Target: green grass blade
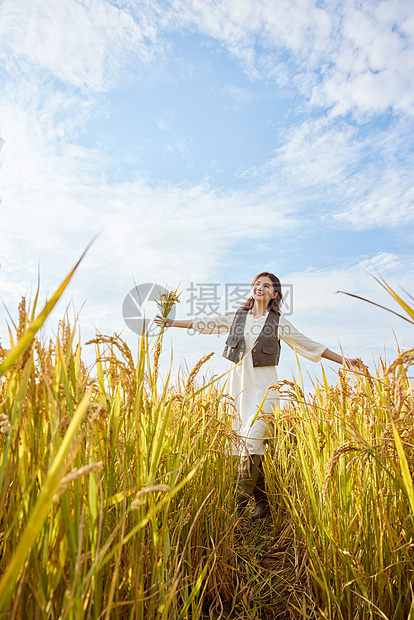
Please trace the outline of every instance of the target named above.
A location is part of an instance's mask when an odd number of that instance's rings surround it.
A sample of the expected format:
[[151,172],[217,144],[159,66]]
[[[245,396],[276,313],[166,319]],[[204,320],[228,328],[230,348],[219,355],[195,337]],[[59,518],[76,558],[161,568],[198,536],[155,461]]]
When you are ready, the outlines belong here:
[[91,244],[89,244],[76,264],[58,288],[39,314],[29,325],[27,330],[13,348],[9,352],[0,367],[0,377],[4,375],[9,368],[23,355],[32,342],[36,334],[43,325],[45,321],[52,311],[64,292],[77,269],[83,259]]
[[397,429],[395,424],[393,420],[392,421],[393,433],[398,455],[400,460],[401,471],[406,493],[409,501],[412,515],[414,515],[414,491],[413,484],[407,460],[405,455],[403,446]]

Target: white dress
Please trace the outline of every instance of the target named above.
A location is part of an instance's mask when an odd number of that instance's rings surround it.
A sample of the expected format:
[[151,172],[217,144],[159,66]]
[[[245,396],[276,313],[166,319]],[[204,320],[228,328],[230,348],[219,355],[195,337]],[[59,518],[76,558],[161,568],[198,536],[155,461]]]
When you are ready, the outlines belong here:
[[[241,455],[256,454],[264,454],[265,443],[267,432],[266,424],[261,414],[272,414],[272,408],[279,403],[277,389],[267,390],[278,381],[276,366],[253,367],[252,355],[250,351],[264,325],[268,313],[256,320],[248,311],[246,318],[244,335],[246,356],[240,365],[232,364],[232,368],[228,378],[227,390],[234,406],[234,410],[232,418],[232,427],[235,434],[238,439],[235,443],[232,453]],[[282,314],[279,319],[278,337],[298,353],[314,362],[320,361],[322,354],[328,347],[310,339],[296,329]],[[194,318],[192,327],[198,332],[203,334],[224,333],[229,331],[235,314],[235,311],[216,317]],[[265,400],[259,414],[258,410],[265,396]]]

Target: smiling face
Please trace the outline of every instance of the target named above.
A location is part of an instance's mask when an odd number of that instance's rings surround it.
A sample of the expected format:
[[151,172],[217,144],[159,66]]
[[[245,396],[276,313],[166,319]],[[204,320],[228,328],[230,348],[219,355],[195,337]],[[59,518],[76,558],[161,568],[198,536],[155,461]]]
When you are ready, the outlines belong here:
[[255,301],[256,302],[267,306],[270,300],[275,298],[277,296],[277,292],[275,291],[274,284],[270,278],[266,276],[262,276],[257,278],[253,284],[252,291],[252,295]]

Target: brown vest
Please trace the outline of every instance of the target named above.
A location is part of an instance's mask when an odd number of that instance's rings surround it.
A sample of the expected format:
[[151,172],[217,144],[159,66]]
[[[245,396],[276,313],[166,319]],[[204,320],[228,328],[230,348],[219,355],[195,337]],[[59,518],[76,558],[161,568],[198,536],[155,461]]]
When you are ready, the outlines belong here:
[[[270,310],[267,317],[264,325],[252,349],[253,367],[274,366],[278,364],[280,355],[280,344],[278,336],[279,315]],[[248,311],[243,309],[238,309],[233,320],[223,353],[224,357],[235,363],[239,362],[245,354],[245,347],[244,332],[246,319]]]

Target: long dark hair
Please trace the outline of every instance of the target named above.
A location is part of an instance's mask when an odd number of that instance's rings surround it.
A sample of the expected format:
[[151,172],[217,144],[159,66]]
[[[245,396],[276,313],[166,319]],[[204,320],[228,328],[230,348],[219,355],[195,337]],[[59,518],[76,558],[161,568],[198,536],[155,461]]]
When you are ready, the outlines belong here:
[[[280,308],[282,301],[282,290],[280,281],[274,274],[267,272],[262,272],[256,276],[253,280],[251,284],[252,287],[257,280],[262,277],[268,277],[272,281],[273,285],[274,292],[276,292],[277,296],[269,301],[267,307],[268,310],[277,314],[280,314]],[[254,299],[252,296],[240,307],[245,310],[250,310],[254,305]]]

